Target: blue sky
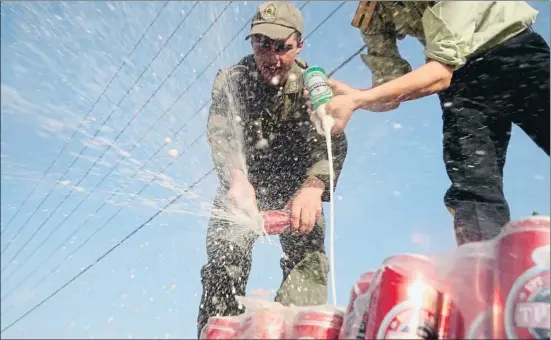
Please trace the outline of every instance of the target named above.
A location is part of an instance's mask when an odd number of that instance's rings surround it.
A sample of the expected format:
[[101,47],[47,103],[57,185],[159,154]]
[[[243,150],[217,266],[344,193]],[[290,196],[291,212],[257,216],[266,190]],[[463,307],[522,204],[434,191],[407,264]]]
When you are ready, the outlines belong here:
[[[176,103],[172,104],[252,15],[258,2],[234,2],[142,110],[142,106],[228,2],[200,2],[127,96],[126,92],[191,8],[194,2],[170,2],[84,124],[79,124],[163,4],[159,2],[8,2],[2,4],[1,199],[2,233],[2,296],[17,288],[2,304],[1,324],[3,328],[94,261],[213,166],[204,136],[177,160],[168,155],[171,148],[181,152],[205,130],[207,109],[188,120],[208,100],[216,68],[233,64],[251,50],[243,32]],[[336,193],[336,266],[338,303],[345,306],[351,285],[362,272],[375,269],[385,257],[403,252],[434,253],[452,250],[455,244],[451,218],[441,200],[449,184],[442,161],[441,140],[441,112],[435,96],[404,104],[396,111],[383,114],[358,111],[347,128],[350,149]],[[2,335],[6,337],[159,338],[193,337],[201,289],[199,271],[205,260],[204,241],[209,205],[217,183],[212,174],[191,192],[45,304]],[[515,126],[505,169],[505,189],[514,219],[529,214],[535,209],[549,216],[549,158]],[[359,33],[349,24],[357,2],[348,2],[308,40],[301,57],[330,71],[362,45]],[[248,287],[249,292],[265,291],[272,295],[281,281],[279,244],[256,243],[254,261]],[[370,73],[357,56],[334,76],[359,88],[371,85]],[[313,28],[341,2],[322,1],[309,3],[303,10],[307,32]],[[416,67],[423,62],[421,45],[411,38],[400,42],[401,53]],[[530,2],[540,11],[535,28],[549,43],[549,2]],[[16,217],[6,228],[9,220],[68,140],[69,145]],[[41,285],[35,284],[117,212],[115,217]],[[49,191],[54,190],[8,248],[8,243]],[[11,265],[7,263],[42,224],[40,229]],[[62,176],[84,146],[88,146],[67,175]],[[78,227],[79,231],[69,242],[61,243]],[[60,249],[43,265],[39,264],[61,245]],[[21,286],[15,286],[31,272],[35,272]],[[103,157],[85,177],[86,172],[103,153]],[[178,134],[172,135],[189,120],[189,124]],[[59,203],[71,191],[65,202],[54,212]],[[84,199],[84,203],[66,217]]]

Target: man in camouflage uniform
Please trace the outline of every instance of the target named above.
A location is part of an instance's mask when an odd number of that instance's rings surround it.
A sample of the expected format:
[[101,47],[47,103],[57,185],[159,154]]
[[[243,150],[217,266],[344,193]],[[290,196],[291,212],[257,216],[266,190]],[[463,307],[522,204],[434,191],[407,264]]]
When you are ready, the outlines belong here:
[[[454,217],[454,225],[458,244],[494,238],[510,218],[509,208],[503,192],[503,172],[512,124],[517,125],[549,156],[550,128],[549,47],[542,37],[531,29],[538,12],[523,1],[377,1],[357,26],[363,27],[361,34],[367,46],[368,53],[361,56],[372,72],[373,85],[371,89],[360,91],[334,80],[330,82],[336,95],[327,106],[327,111],[335,117],[335,131],[342,130],[355,110],[362,109],[381,112],[394,109],[403,101],[412,100],[437,93],[443,110],[443,141],[445,166],[452,184],[445,196],[444,202]],[[415,70],[399,54],[396,41],[409,35],[417,38],[425,47],[426,64]]]
[[[203,291],[198,318],[198,332],[202,329],[209,317],[217,315],[237,315],[242,312],[234,295],[244,296],[251,265],[252,247],[257,235],[224,217],[230,208],[258,207],[260,211],[284,209],[290,201],[293,233],[279,235],[284,254],[280,262],[283,273],[283,280],[275,300],[283,304],[314,305],[326,303],[328,264],[324,248],[325,226],[321,202],[329,200],[329,186],[327,150],[324,137],[317,134],[309,118],[303,92],[302,72],[306,69],[306,63],[296,59],[302,47],[303,21],[300,11],[289,2],[271,1],[259,6],[247,38],[251,40],[253,54],[245,57],[236,65],[218,72],[214,83],[208,125],[208,139],[220,183],[214,203],[215,209],[225,211],[222,215],[213,213],[210,219],[206,244],[208,260],[201,272]],[[333,136],[334,169],[336,180],[341,172],[347,151],[347,143],[344,133]]]

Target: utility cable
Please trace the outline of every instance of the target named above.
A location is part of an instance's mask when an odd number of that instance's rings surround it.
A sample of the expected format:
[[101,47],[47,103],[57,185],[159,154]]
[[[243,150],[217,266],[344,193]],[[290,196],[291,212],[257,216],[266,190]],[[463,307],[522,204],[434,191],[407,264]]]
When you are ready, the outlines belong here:
[[[173,199],[166,205],[161,209],[159,210],[147,220],[135,229],[129,234],[97,259],[82,270],[75,276],[60,287],[46,298],[11,323],[0,331],[0,333],[3,333],[42,305],[54,296],[58,294],[62,290],[81,276],[106,257],[117,248],[120,246],[153,220],[156,217],[167,208],[177,201],[183,194],[180,194]],[[204,179],[213,172],[214,169],[211,169],[201,177],[186,190],[186,192],[192,189]]]
[[[26,197],[23,202],[10,218],[5,227],[0,233],[0,238],[18,214],[23,206],[25,205],[45,177],[62,154],[66,149],[69,143],[76,135],[83,123],[89,117],[93,110],[101,99],[127,62],[133,54],[141,42],[145,37],[160,15],[163,10],[167,5],[169,1],[165,1],[162,7],[143,33],[130,52],[123,61],[119,68],[112,77],[101,93],[94,102],[82,121],[80,123],[64,146],[43,174],[39,181],[37,181],[30,193]],[[20,234],[21,228],[16,233],[16,234],[8,243],[8,245]],[[0,253],[3,254],[7,247]]]
[[[101,129],[113,115],[117,108],[119,108],[124,100],[149,68],[153,62],[158,56],[179,28],[197,5],[199,1],[196,1],[191,10],[186,14],[167,40],[166,41],[135,81],[129,88],[125,94],[119,101],[114,108],[96,131],[92,137],[93,138],[97,136],[100,133]],[[55,185],[42,200],[32,213],[21,226],[15,236],[9,241],[7,245],[0,253],[1,256],[8,249],[11,244],[17,237],[27,224],[53,192],[55,188]],[[86,145],[75,158],[64,173],[60,177],[56,183],[62,180],[70,171],[74,165],[79,159],[83,152],[89,148]],[[14,255],[1,270],[3,272],[7,265],[9,265],[17,255]],[[46,219],[46,222],[53,215],[53,211]],[[31,240],[38,231],[36,230],[31,237]],[[19,254],[24,247],[23,247],[16,253]],[[69,194],[73,192],[72,188],[69,193]],[[93,168],[90,168],[87,173],[91,170]],[[111,146],[109,146],[107,150],[109,150]],[[30,241],[30,238],[25,245]],[[77,132],[75,131],[73,135]]]
[[[37,281],[32,289],[34,290],[37,287],[43,282],[60,267],[64,264],[71,258],[93,238],[98,233],[102,230],[117,216],[123,211],[122,206],[113,214],[88,237],[74,250],[64,258],[64,260],[57,266],[50,270]],[[6,299],[10,296],[31,276],[35,273],[32,270],[23,280],[2,297],[2,301]],[[41,263],[35,270],[37,270],[61,248],[64,244],[70,240],[75,233],[73,233],[68,237],[47,257]],[[99,212],[102,207],[108,204],[109,200],[117,194],[113,193],[110,198],[105,201],[100,207],[81,224],[78,230],[88,223],[95,214]],[[139,191],[136,194],[132,195],[132,199],[127,203],[131,202],[143,192],[154,182],[155,178],[153,178]],[[185,154],[192,146],[194,146],[205,133],[202,133],[191,143],[187,147],[181,154]],[[161,175],[176,161],[172,160],[161,171]]]
[[[251,20],[249,20],[233,37],[222,49],[208,65],[204,68],[188,86],[164,112],[157,120],[141,137],[127,153],[131,153],[133,150],[145,137],[153,128],[172,108],[183,96],[191,87],[214,63],[247,26],[249,26]],[[22,268],[36,252],[70,217],[106,178],[117,168],[120,163],[116,163],[118,164],[108,172],[87,194],[78,205],[73,208],[67,215],[33,251],[27,256],[10,276],[7,276],[7,280],[3,280],[2,283],[3,283],[13,277],[18,268]],[[60,249],[66,241],[71,239],[80,229],[87,222],[85,222],[71,234],[48,256],[44,258],[40,264],[35,268],[38,269]],[[309,34],[310,35],[315,32],[318,28],[344,4],[344,2],[336,9]],[[105,206],[110,199],[118,193],[120,189],[124,186],[125,182],[114,192],[110,198],[106,200],[96,212],[104,206]],[[191,117],[176,134],[177,135],[189,122],[192,119],[201,112],[202,108],[195,112]],[[145,163],[146,164],[164,148],[162,145]],[[31,271],[17,286],[21,286],[34,272]],[[311,1],[307,1],[299,8],[302,9]],[[13,291],[3,296],[2,300],[8,297]],[[118,162],[125,157],[122,156],[118,161]],[[137,171],[134,175],[138,173]]]
[[[2,333],[19,322],[24,318],[49,300],[56,295],[66,287],[73,282],[112,252],[149,223],[163,211],[169,207],[190,190],[197,185],[214,171],[214,166],[198,179],[185,191],[179,194],[166,205],[154,214],[145,222],[140,225],[110,249],[64,284],[36,305],[30,309],[7,326],[0,331]],[[348,58],[335,69],[328,74],[333,74],[347,64],[356,55],[361,52],[357,52]]]
[[[122,134],[130,125],[134,121],[138,115],[151,100],[164,84],[182,63],[186,58],[196,47],[203,38],[205,34],[209,31],[229,7],[231,3],[230,1],[213,21],[200,37],[184,56],[183,56],[179,62],[149,98],[135,114],[133,117],[119,133],[113,141],[117,141]],[[8,264],[15,258],[36,235],[38,232],[53,215],[64,203],[74,190],[74,187],[79,185],[87,176],[98,162],[101,161],[107,152],[112,147],[109,145],[99,158],[94,161],[94,163],[90,168],[71,189],[57,206],[34,232],[26,242],[11,259]],[[7,265],[1,270],[3,271],[7,266]],[[178,28],[173,32],[174,34]],[[78,159],[78,157],[74,160]]]

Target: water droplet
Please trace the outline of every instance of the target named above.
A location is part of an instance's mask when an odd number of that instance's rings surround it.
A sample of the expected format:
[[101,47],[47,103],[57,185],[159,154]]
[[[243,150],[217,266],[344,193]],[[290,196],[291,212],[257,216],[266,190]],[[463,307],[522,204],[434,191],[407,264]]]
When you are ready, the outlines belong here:
[[178,151],[176,149],[172,149],[168,151],[169,156],[171,156],[173,158],[177,158],[178,156]]

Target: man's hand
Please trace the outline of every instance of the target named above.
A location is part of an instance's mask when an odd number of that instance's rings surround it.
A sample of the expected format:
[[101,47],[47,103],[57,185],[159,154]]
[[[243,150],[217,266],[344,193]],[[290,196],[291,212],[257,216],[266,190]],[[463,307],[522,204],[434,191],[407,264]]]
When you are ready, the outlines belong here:
[[313,229],[322,212],[322,196],[324,188],[324,183],[319,179],[313,176],[308,178],[308,179],[292,200],[291,205],[291,227],[293,231],[302,234],[309,234]]
[[254,187],[250,183],[247,178],[242,171],[238,170],[230,170],[230,187],[227,193],[228,198],[232,206],[244,212],[249,213],[258,212],[256,197]]
[[[327,104],[325,109],[326,113],[332,115],[334,119],[334,123],[333,132],[343,131],[345,127],[355,110],[358,110],[356,97],[359,95],[360,91],[334,79],[328,79],[328,84],[331,88],[334,94],[334,96]],[[309,100],[307,100],[308,111],[313,120],[317,119],[317,113],[313,112]],[[308,92],[305,89],[305,95],[308,99]]]

